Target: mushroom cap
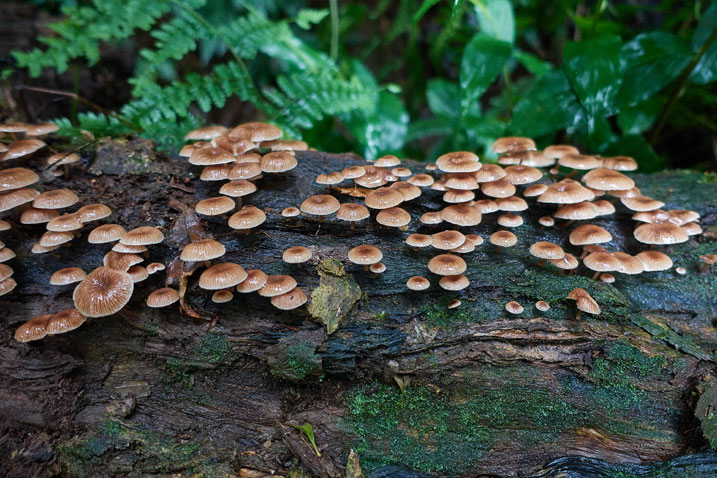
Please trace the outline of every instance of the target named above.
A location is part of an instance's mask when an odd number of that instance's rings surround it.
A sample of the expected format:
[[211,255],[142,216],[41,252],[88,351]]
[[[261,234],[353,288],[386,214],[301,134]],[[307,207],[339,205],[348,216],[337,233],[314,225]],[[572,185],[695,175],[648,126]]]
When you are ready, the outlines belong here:
[[247,278],[242,282],[236,286],[236,290],[241,293],[248,293],[256,291],[263,287],[267,281],[268,275],[262,271],[257,269],[245,271],[247,272]]
[[149,294],[146,300],[147,307],[157,308],[164,307],[171,305],[179,300],[179,295],[177,291],[173,289],[168,287],[163,287],[165,288],[158,289]]
[[46,330],[52,314],[43,314],[32,318],[19,327],[15,333],[14,337],[17,342],[27,342],[44,338],[47,334]]
[[129,231],[120,238],[120,243],[131,246],[143,246],[161,243],[164,239],[163,233],[157,228],[150,226],[141,226]]
[[615,277],[611,274],[607,273],[603,273],[599,275],[599,279],[601,282],[608,283],[614,283],[615,281]]
[[215,147],[205,147],[193,150],[189,158],[189,163],[193,165],[204,166],[232,163],[235,161],[233,154],[223,149]]
[[18,122],[14,122],[12,123],[8,123],[0,124],[0,133],[19,133],[27,131],[28,126],[27,124]]
[[203,168],[199,179],[202,181],[220,181],[228,179],[231,171],[233,169],[234,163],[222,163],[224,164],[219,164],[207,166]]
[[83,206],[76,211],[80,222],[85,223],[103,219],[111,215],[112,211],[109,207],[103,204],[96,203]]
[[72,232],[62,232],[46,231],[41,237],[39,241],[40,245],[46,247],[50,247],[60,245],[69,242],[73,240],[75,236]]
[[460,190],[448,189],[443,196],[443,201],[449,203],[463,203],[471,201],[475,198],[475,192],[468,190]]
[[610,194],[615,197],[620,198],[634,198],[642,196],[640,190],[636,187],[628,190],[621,191],[619,190],[611,191]]
[[283,133],[278,127],[266,123],[258,122],[248,122],[240,125],[231,130],[227,135],[231,138],[242,138],[256,143],[260,143],[266,141],[272,141],[280,138]]
[[504,179],[514,185],[528,184],[538,180],[544,175],[538,168],[521,164],[519,165],[514,165],[506,167],[505,170],[506,175]]
[[663,253],[658,251],[643,251],[634,256],[643,264],[645,272],[657,271],[661,271],[669,269],[673,266],[673,262],[670,257]]
[[652,198],[647,197],[643,196],[639,196],[635,197],[622,197],[620,200],[623,205],[629,209],[633,211],[649,211],[661,208],[665,205],[664,202],[659,201]]
[[515,156],[520,160],[519,164],[521,165],[542,168],[540,167],[544,167],[553,166],[556,162],[555,158],[550,158],[545,156],[542,152],[536,151],[524,151],[520,152],[508,153]]
[[301,213],[299,209],[295,207],[288,207],[284,209],[281,212],[282,217],[295,217],[300,215]]
[[312,253],[310,249],[306,247],[302,246],[293,246],[284,251],[282,258],[284,262],[292,264],[298,263],[302,263],[306,262],[311,259]]
[[368,218],[370,215],[368,208],[360,204],[356,203],[342,203],[336,213],[336,217],[341,220],[353,222],[360,221]]
[[76,309],[67,309],[52,315],[46,326],[46,334],[51,335],[63,333],[73,330],[81,326],[85,322],[87,318]]
[[197,214],[212,216],[224,214],[232,210],[237,206],[234,200],[226,196],[220,196],[216,197],[208,198],[199,201],[196,205],[195,210]]
[[371,245],[360,245],[351,249],[348,254],[348,259],[354,264],[367,266],[381,261],[383,254],[379,249]]
[[572,254],[566,253],[562,258],[550,260],[551,264],[561,269],[566,270],[571,270],[577,268],[579,264],[579,261]]
[[461,274],[455,275],[447,275],[442,277],[439,281],[440,287],[446,290],[453,291],[457,291],[462,290],[466,288],[471,284],[467,277]]
[[143,258],[134,253],[122,253],[114,251],[110,251],[104,256],[103,261],[104,266],[126,272],[131,266],[143,262]]
[[225,247],[219,242],[213,239],[202,239],[191,243],[184,247],[179,258],[183,261],[189,262],[196,261],[208,261],[223,256],[226,252]]
[[480,235],[474,234],[466,234],[465,237],[466,237],[466,241],[470,241],[471,242],[476,246],[481,245],[484,241],[484,240]]
[[259,295],[266,297],[275,297],[286,293],[297,287],[297,283],[295,279],[287,275],[271,275],[268,276],[264,285],[258,291]]
[[495,232],[490,236],[489,241],[492,244],[501,247],[511,247],[517,243],[517,237],[513,233],[509,231],[500,230]]
[[617,156],[613,157],[607,157],[603,159],[602,167],[613,170],[624,171],[632,171],[637,169],[638,165],[636,161],[632,158],[627,156]]
[[475,250],[475,244],[471,241],[467,239],[466,239],[464,243],[460,246],[449,250],[454,253],[464,254],[472,252]]
[[577,227],[570,233],[569,240],[570,244],[575,245],[599,244],[612,241],[613,238],[609,232],[600,226],[589,224],[585,224]]
[[59,216],[59,211],[52,209],[39,209],[32,207],[28,207],[23,210],[20,219],[21,224],[41,224],[49,222],[52,219]]
[[536,309],[537,309],[542,312],[545,312],[550,309],[550,305],[547,302],[543,301],[537,301],[535,304]]
[[506,198],[500,198],[496,199],[495,203],[497,204],[499,210],[504,211],[516,212],[523,211],[528,209],[528,204],[521,198],[517,196],[511,196]]
[[397,166],[401,163],[400,159],[394,155],[384,155],[384,156],[377,158],[374,163],[374,166],[379,167],[389,168]]
[[453,299],[448,303],[447,308],[449,309],[453,309],[458,307],[461,305],[461,301],[457,299]]
[[634,237],[640,242],[647,244],[661,245],[683,243],[689,239],[688,233],[678,226],[671,223],[655,223],[653,224],[643,224],[637,227],[634,231]]
[[598,157],[590,155],[574,154],[567,154],[558,159],[558,165],[579,170],[589,170],[601,167],[602,163],[602,159]]
[[573,146],[569,145],[550,145],[544,149],[542,153],[545,157],[558,159],[565,155],[572,154],[579,154],[579,150]]
[[56,189],[58,190],[45,191],[34,199],[33,204],[34,208],[47,209],[56,209],[65,208],[73,205],[79,201],[79,199],[74,192],[68,189]]
[[391,169],[391,174],[395,176],[400,178],[409,177],[412,175],[412,171],[409,169],[405,167],[396,167]]
[[482,183],[491,182],[502,179],[506,176],[505,170],[498,165],[494,164],[484,164],[479,170],[472,173],[473,177],[478,183]]
[[488,199],[482,199],[477,201],[472,205],[482,214],[489,214],[498,211],[500,208],[497,201],[495,201]]
[[4,212],[32,201],[39,196],[39,192],[29,188],[22,188],[13,190],[0,194],[0,212]]
[[481,192],[487,196],[494,198],[505,198],[515,195],[516,189],[514,185],[504,179],[500,179],[495,181],[483,183],[481,186]]
[[454,205],[448,206],[441,211],[441,218],[448,223],[460,226],[474,226],[479,224],[482,220],[482,216],[480,212],[477,208],[464,204]]
[[14,270],[9,266],[5,265],[7,264],[0,263],[0,281],[4,281],[6,279],[10,277],[14,274]]
[[680,267],[675,268],[675,272],[680,275],[685,275],[687,272],[685,268],[680,266]]
[[552,217],[548,216],[543,216],[539,218],[538,222],[543,226],[548,227],[552,227],[555,223],[554,219]]
[[581,288],[576,288],[569,293],[567,297],[568,299],[572,299],[576,301],[576,305],[578,309],[584,312],[596,315],[600,313],[600,308],[596,301],[590,296],[588,292]]
[[251,229],[257,227],[266,221],[266,214],[260,209],[253,206],[246,206],[229,217],[228,224],[232,229],[242,230]]
[[389,187],[381,187],[372,191],[366,196],[365,201],[366,206],[373,209],[385,209],[397,206],[404,201],[404,196],[398,191]]
[[594,252],[587,255],[583,260],[583,264],[588,268],[594,271],[605,272],[616,271],[620,269],[621,265],[620,261],[612,254],[608,252]]
[[339,172],[334,171],[328,174],[319,174],[316,178],[315,183],[323,185],[333,185],[341,183],[344,179],[343,175]]
[[548,186],[544,184],[535,184],[525,188],[523,191],[523,197],[534,197],[539,196],[548,190]]
[[[32,246],[31,251],[33,254],[37,254],[46,253],[54,250],[60,247],[61,246],[53,246],[47,247],[43,246],[38,242],[37,242]],[[0,250],[0,255],[2,252],[2,250]],[[1,259],[0,262],[2,262]]]
[[141,282],[145,280],[149,277],[149,273],[145,267],[139,265],[135,265],[128,268],[127,272],[135,283]]
[[296,287],[291,290],[283,294],[271,297],[271,302],[273,306],[281,310],[293,310],[305,304],[308,300],[306,295],[300,287]]
[[380,224],[389,227],[402,227],[407,225],[411,222],[411,217],[409,213],[403,209],[398,207],[390,207],[392,208],[383,209],[377,214],[376,221]]
[[197,140],[210,140],[226,133],[228,129],[226,127],[219,125],[206,125],[208,126],[201,127],[188,132],[184,137],[184,141]]
[[146,268],[149,275],[150,274],[151,275],[159,271],[165,270],[166,266],[162,263],[158,262],[154,262],[149,264],[148,264]]
[[594,194],[590,191],[575,181],[564,180],[548,186],[545,192],[538,196],[537,201],[543,203],[572,204],[594,199]]
[[53,273],[50,279],[50,285],[65,285],[74,283],[82,281],[87,275],[81,268],[75,267],[69,267],[60,269]]
[[261,147],[270,149],[273,151],[305,151],[309,149],[308,145],[305,141],[295,140],[272,140],[272,141],[261,142]]
[[76,212],[67,214],[61,215],[52,219],[47,223],[46,227],[48,231],[58,232],[69,231],[75,231],[83,228],[83,224],[79,221],[79,217]]
[[244,269],[238,264],[228,262],[216,264],[210,267],[203,272],[200,277],[199,286],[204,289],[211,290],[218,290],[233,287],[244,281],[248,276]]
[[231,180],[242,180],[240,179],[249,180],[255,178],[262,173],[262,169],[258,163],[250,162],[239,162],[234,164],[228,174],[228,178]]
[[524,137],[500,137],[493,143],[492,148],[494,152],[499,153],[513,152],[531,150],[536,150],[535,142],[532,139]]
[[453,173],[446,176],[445,186],[450,189],[467,190],[472,190],[479,189],[480,186],[471,173]]
[[2,156],[2,161],[23,157],[31,154],[45,146],[46,146],[46,143],[37,139],[25,139],[23,140],[19,140],[14,142],[9,145],[6,152]]
[[473,153],[465,151],[457,151],[455,152],[450,152],[442,155],[437,159],[435,164],[441,171],[449,173],[465,173],[478,171],[482,166],[478,157]]
[[421,223],[426,224],[440,224],[443,220],[440,212],[435,211],[431,211],[423,214],[420,219],[419,219]]
[[386,271],[387,268],[385,264],[379,262],[369,266],[369,270],[374,273],[379,274],[381,274]]
[[117,312],[127,304],[134,290],[134,283],[131,276],[126,272],[108,267],[100,267],[90,272],[87,276],[74,290],[73,299],[75,306],[79,312],[88,317],[99,317],[111,315]]
[[271,173],[280,173],[288,171],[295,168],[298,163],[295,157],[291,152],[285,151],[275,151],[262,156],[260,165],[262,172]]
[[410,246],[415,247],[429,247],[432,243],[432,237],[428,235],[416,233],[413,233],[408,236],[405,242]]
[[616,210],[612,203],[606,200],[596,200],[591,203],[596,208],[598,216],[604,216],[613,214]]
[[413,185],[406,181],[398,181],[389,187],[399,192],[403,197],[403,201],[409,201],[413,199],[418,198],[422,193],[421,189],[417,186]]
[[245,179],[238,179],[226,183],[220,188],[219,193],[226,196],[235,197],[242,197],[257,191],[257,188],[255,184]]
[[114,251],[124,253],[140,253],[148,251],[148,248],[145,246],[140,246],[126,245],[118,242],[113,246],[111,250]]
[[504,227],[518,227],[520,226],[525,222],[521,216],[511,213],[506,213],[499,216],[497,220],[498,224]]
[[118,241],[126,234],[126,230],[121,226],[117,224],[105,224],[97,227],[91,231],[88,237],[88,242],[95,244]]
[[692,222],[691,223],[687,223],[679,227],[689,236],[696,235],[702,234],[703,231],[700,225],[696,223]]
[[466,262],[461,258],[455,255],[449,254],[440,254],[430,259],[428,263],[428,269],[433,273],[444,276],[463,274],[467,268]]
[[220,304],[230,302],[233,298],[233,293],[228,290],[218,290],[213,293],[211,298],[212,302]]
[[7,221],[3,220],[0,219],[0,231],[4,231],[9,230],[13,227]]
[[409,278],[406,284],[407,288],[411,290],[418,291],[425,290],[429,288],[430,284],[429,280],[424,277],[420,276],[413,276]]
[[418,187],[427,187],[431,185],[435,182],[434,178],[428,174],[420,173],[421,174],[416,174],[410,177],[407,181],[410,184],[414,185]]
[[561,204],[553,216],[556,218],[570,220],[585,220],[592,219],[598,216],[598,209],[590,202],[585,201],[573,204]]
[[700,219],[700,215],[698,212],[689,210],[670,210],[666,212],[668,212],[671,220],[674,218],[679,219],[683,223],[688,223],[697,221]]
[[[310,197],[303,201],[300,207],[301,211],[307,214],[322,216],[333,214],[340,208],[340,203],[334,196],[328,195],[316,195]],[[399,196],[401,194],[396,192]]]
[[452,230],[448,230],[436,233],[431,236],[432,240],[432,246],[437,249],[444,250],[450,250],[462,246],[466,240],[465,236],[458,231]]
[[530,253],[535,257],[543,259],[551,259],[549,260],[562,259],[565,255],[564,250],[559,246],[551,242],[545,241],[539,241],[531,245],[529,249]]
[[582,177],[582,182],[591,188],[604,191],[623,190],[627,190],[632,189],[635,185],[634,181],[627,176],[611,169],[603,168],[598,168],[590,171]]
[[17,284],[15,280],[11,277],[8,278],[2,281],[0,281],[0,296],[6,295],[16,288]]
[[28,186],[39,181],[39,176],[33,171],[26,168],[18,167],[8,168],[0,171],[0,192],[3,192]]
[[355,179],[361,177],[367,173],[364,167],[356,165],[352,166],[345,167],[341,172],[342,176],[346,179]]
[[518,315],[524,312],[524,307],[523,309],[522,305],[515,301],[511,301],[505,304],[505,310],[512,314],[517,315]]
[[626,253],[617,251],[612,253],[615,258],[618,259],[620,265],[616,271],[621,273],[632,275],[641,273],[644,271],[644,267],[639,259]]

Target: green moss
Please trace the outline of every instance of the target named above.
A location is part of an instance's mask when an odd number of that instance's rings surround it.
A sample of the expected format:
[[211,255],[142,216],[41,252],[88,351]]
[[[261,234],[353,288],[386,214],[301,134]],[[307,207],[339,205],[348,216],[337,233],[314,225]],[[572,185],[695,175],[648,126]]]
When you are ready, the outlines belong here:
[[287,363],[290,368],[295,380],[301,380],[309,375],[320,371],[320,356],[315,353],[315,344],[296,344],[290,346],[287,351]]
[[189,389],[193,388],[194,382],[194,378],[190,372],[190,368],[184,360],[170,356],[165,363],[165,370],[170,381],[175,382],[179,382]]
[[204,335],[199,343],[198,350],[199,355],[210,363],[214,364],[222,362],[229,352],[231,347],[229,342],[222,336],[212,331]]

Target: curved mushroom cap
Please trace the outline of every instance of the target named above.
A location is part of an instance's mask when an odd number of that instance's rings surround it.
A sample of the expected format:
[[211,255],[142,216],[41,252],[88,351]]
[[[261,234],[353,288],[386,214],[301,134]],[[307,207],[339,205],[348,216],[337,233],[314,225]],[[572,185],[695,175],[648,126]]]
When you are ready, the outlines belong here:
[[25,123],[15,122],[11,122],[13,123],[8,123],[0,124],[0,133],[19,133],[27,131],[28,125]]
[[463,203],[471,201],[475,198],[475,192],[468,190],[458,190],[450,189],[445,192],[442,198],[444,202],[451,203]]
[[184,138],[185,141],[196,140],[210,140],[226,133],[228,129],[226,127],[219,125],[208,125],[203,127],[193,130],[187,133]]
[[245,271],[247,272],[247,277],[244,281],[237,285],[236,290],[241,293],[248,293],[256,291],[263,287],[267,281],[268,275],[262,271],[257,269]]
[[71,231],[75,231],[83,228],[83,224],[79,220],[77,213],[71,213],[67,214],[61,215],[52,219],[47,223],[46,227],[48,231],[58,232]]
[[545,241],[541,241],[534,243],[530,246],[529,250],[532,255],[541,259],[551,259],[549,260],[562,259],[565,255],[564,250],[559,246],[551,242]]
[[371,245],[360,245],[351,249],[348,254],[348,259],[354,264],[367,266],[381,261],[383,254],[379,249]]
[[365,168],[361,166],[356,165],[354,166],[349,166],[345,168],[341,171],[342,176],[346,179],[355,179],[361,177],[366,174]]
[[282,217],[295,217],[300,215],[301,213],[299,209],[295,207],[288,207],[284,209],[281,212]]
[[230,302],[233,298],[233,293],[228,290],[218,290],[213,293],[211,298],[212,302],[220,304]]
[[567,154],[558,159],[558,165],[579,170],[588,170],[601,167],[602,163],[602,159],[598,157],[590,155],[574,154]]
[[73,299],[75,306],[79,312],[88,317],[99,317],[111,315],[122,309],[128,302],[134,290],[134,283],[131,276],[125,272],[107,267],[99,267],[90,273],[74,290]]
[[73,240],[75,236],[72,232],[62,232],[46,231],[41,237],[39,241],[40,245],[46,247],[50,247],[59,245],[64,244]]
[[165,287],[160,289],[153,291],[147,298],[146,302],[147,306],[154,308],[166,307],[178,301],[179,299],[179,295],[177,291],[169,287]]
[[627,190],[623,191],[617,190],[610,192],[611,195],[618,198],[635,198],[643,196],[640,191],[637,187]]
[[450,250],[462,246],[466,240],[465,236],[458,231],[450,230],[434,233],[431,237],[432,241],[432,246],[437,249],[444,250]]
[[475,244],[471,241],[467,239],[466,239],[464,243],[460,246],[449,250],[454,253],[464,254],[472,252],[475,250]]
[[403,209],[398,207],[390,207],[392,208],[383,209],[377,214],[376,221],[383,226],[392,227],[402,227],[407,225],[411,222],[411,217],[409,213]]
[[504,227],[518,227],[520,226],[525,222],[521,216],[511,213],[506,213],[499,216],[497,220],[498,224]]
[[550,305],[547,302],[543,301],[537,301],[535,304],[536,309],[537,309],[542,312],[545,312],[549,310],[550,309]]
[[534,197],[539,196],[548,190],[548,186],[544,184],[535,184],[528,187],[524,189],[523,194],[524,197]]
[[264,285],[258,291],[259,295],[266,297],[273,297],[287,293],[297,287],[297,283],[295,279],[287,275],[271,275],[268,276]]
[[590,191],[575,181],[564,180],[548,186],[545,192],[538,196],[537,201],[542,203],[573,204],[594,199],[594,194]]
[[466,237],[466,241],[468,241],[472,242],[474,246],[476,246],[481,245],[484,241],[484,240],[480,235],[474,234],[466,234],[465,237]]
[[434,178],[428,174],[417,174],[410,177],[407,181],[410,184],[414,185],[418,187],[427,187],[431,185],[435,182]]
[[642,196],[637,196],[635,197],[622,197],[620,200],[623,205],[629,209],[633,211],[653,211],[651,210],[659,209],[665,205],[665,203],[648,197]]
[[300,287],[295,287],[295,288],[283,294],[271,297],[271,302],[273,306],[281,310],[293,310],[305,304],[308,300],[306,295]]
[[497,202],[489,199],[482,199],[477,201],[472,205],[482,214],[489,214],[498,211],[500,208]]
[[679,227],[689,236],[690,236],[702,234],[703,231],[700,225],[694,222],[690,222],[692,223],[687,223]]
[[416,291],[420,291],[428,289],[430,286],[429,280],[424,277],[420,276],[413,276],[407,280],[406,285],[408,289]]
[[421,248],[430,246],[432,243],[432,236],[417,233],[413,233],[408,236],[405,242],[409,245],[413,247],[417,247]]
[[45,191],[34,199],[33,204],[34,207],[42,209],[56,209],[65,208],[73,205],[79,201],[79,199],[75,193],[68,189],[59,189],[57,190]]
[[576,288],[571,291],[566,298],[571,299],[576,301],[576,305],[578,309],[584,312],[596,315],[600,313],[600,308],[596,301],[590,296],[588,292],[581,288]]
[[46,335],[53,335],[67,332],[75,329],[81,326],[85,322],[87,318],[76,309],[67,309],[52,315],[46,326]]
[[226,196],[235,197],[242,197],[257,191],[257,188],[255,184],[245,179],[238,179],[226,183],[220,188],[219,193]]
[[139,265],[135,265],[128,268],[127,272],[135,283],[141,282],[145,280],[149,277],[149,273],[145,267]]
[[499,166],[495,164],[484,164],[481,169],[472,173],[475,180],[479,183],[484,183],[496,181],[502,179],[506,176],[505,170]]
[[610,233],[600,226],[590,224],[586,224],[577,227],[570,233],[569,240],[570,244],[575,245],[598,244],[609,242],[613,239]]
[[283,133],[278,127],[270,124],[259,122],[250,122],[237,126],[228,133],[229,138],[242,138],[256,143],[260,143],[266,141],[272,141],[280,138]]
[[99,226],[91,231],[88,237],[88,242],[95,244],[118,241],[126,234],[126,230],[121,226],[117,224],[105,224],[100,226]]
[[428,269],[433,273],[444,276],[463,274],[467,268],[466,262],[460,257],[450,254],[441,254],[429,260],[428,265]]
[[76,213],[79,219],[82,223],[85,223],[98,220],[103,219],[111,215],[112,211],[109,207],[103,204],[95,203],[97,204],[90,204],[82,207],[77,210]]
[[515,195],[516,189],[514,185],[504,179],[494,181],[481,184],[481,192],[487,196],[495,198],[505,198]]
[[571,270],[577,268],[579,264],[578,260],[572,254],[566,253],[562,258],[550,260],[551,264],[561,269],[566,270]]
[[181,253],[180,258],[183,261],[189,262],[196,261],[208,261],[223,256],[226,252],[225,246],[213,239],[203,239],[191,243],[185,246]]
[[344,221],[355,222],[367,219],[370,215],[368,208],[360,204],[354,203],[342,203],[336,213],[337,218]]
[[540,170],[534,167],[522,164],[520,165],[514,165],[506,167],[505,170],[506,175],[504,179],[512,184],[517,185],[528,184],[539,180],[543,174]]
[[195,210],[197,214],[212,216],[224,214],[232,210],[236,207],[234,200],[226,196],[220,196],[216,197],[208,198],[199,201],[196,205]]
[[599,275],[599,279],[601,282],[608,283],[614,283],[615,281],[615,277],[611,274],[607,273],[603,273]]
[[538,221],[541,225],[546,227],[550,227],[554,226],[555,222],[553,218],[549,216],[541,216]]
[[609,157],[603,158],[603,162],[602,166],[608,169],[622,171],[632,171],[637,169],[638,165],[636,161],[632,158],[627,156],[616,156],[614,157]]
[[0,192],[8,191],[25,187],[35,183],[39,181],[39,176],[34,172],[26,168],[18,167],[10,168],[0,171]]
[[312,253],[310,249],[306,247],[302,246],[293,246],[284,251],[282,258],[284,262],[292,264],[301,263],[306,262],[312,258]]
[[193,165],[206,166],[231,163],[235,161],[233,154],[223,149],[215,147],[205,147],[193,150],[189,158],[189,163]]
[[266,214],[260,209],[254,206],[246,206],[229,217],[228,224],[232,229],[241,230],[253,229],[253,228],[257,227],[266,221]]
[[598,209],[591,202],[583,201],[583,202],[572,204],[561,204],[553,216],[556,218],[570,220],[585,220],[592,219],[598,216]]
[[379,262],[369,266],[369,270],[374,273],[379,274],[381,274],[386,271],[387,268],[385,264]]
[[477,208],[464,204],[460,204],[456,205],[452,205],[445,208],[441,211],[441,218],[448,223],[460,226],[474,226],[480,223],[482,219],[482,216],[480,212]]
[[39,192],[29,188],[22,188],[13,190],[0,194],[0,212],[8,211],[9,210],[32,201],[39,196]]
[[453,291],[457,291],[462,290],[466,288],[471,284],[467,277],[461,274],[455,275],[447,275],[442,277],[439,281],[439,286],[446,290]]
[[148,274],[152,275],[153,274],[159,271],[163,271],[166,268],[164,264],[159,262],[154,262],[152,263],[151,263],[146,267]]
[[443,220],[440,212],[434,211],[430,211],[432,212],[427,212],[422,215],[420,219],[419,219],[421,223],[426,224],[432,224],[430,225],[440,224]]
[[[322,216],[333,214],[340,208],[340,203],[334,196],[328,195],[316,195],[310,197],[303,201],[300,207],[301,211],[307,214]],[[397,193],[400,197],[400,193]]]
[[14,337],[17,342],[27,342],[44,338],[47,334],[46,330],[52,314],[43,314],[32,318],[19,327],[15,333]]
[[612,203],[606,200],[597,200],[592,202],[592,205],[596,208],[598,216],[604,216],[613,214],[616,210]]
[[520,151],[533,150],[537,150],[535,143],[532,139],[524,137],[501,137],[494,142],[492,146],[492,150],[497,153],[516,152]]
[[498,210],[505,211],[516,212],[523,211],[528,209],[528,204],[522,198],[515,196],[504,198],[499,198],[495,201],[498,207]]
[[9,266],[5,265],[7,264],[0,263],[0,282],[10,277],[14,274],[14,270]]
[[686,223],[695,222],[700,219],[700,215],[698,212],[689,210],[668,210],[670,222],[674,222],[675,219],[679,220],[682,224]]
[[270,149],[273,151],[305,151],[309,149],[308,145],[305,141],[295,140],[272,140],[272,141],[261,142],[261,147]]
[[233,163],[225,163],[227,164],[222,164],[207,166],[203,167],[200,177],[200,181],[220,181],[225,180],[229,178],[229,174],[233,167]]
[[511,301],[505,304],[505,310],[512,314],[517,315],[522,314],[524,311],[524,307],[523,309],[522,305],[515,301]]
[[618,271],[621,266],[620,261],[612,254],[608,252],[594,252],[587,255],[583,260],[583,264],[588,268],[594,271],[603,272]]
[[[211,140],[211,145],[226,151],[237,157],[239,162],[239,156],[244,156],[249,151],[253,149],[257,146],[254,142],[240,138],[231,138],[227,136],[221,136]],[[242,162],[246,158],[241,158]]]
[[419,197],[422,193],[421,189],[417,186],[413,185],[406,181],[398,181],[389,187],[399,192],[403,197],[403,201],[409,201]]
[[258,163],[250,162],[240,162],[233,165],[232,169],[229,171],[228,178],[232,180],[242,180],[240,179],[248,180],[256,178],[262,173],[261,167]]
[[74,283],[82,281],[87,275],[83,270],[77,267],[71,267],[67,268],[60,269],[53,273],[50,279],[50,285],[65,285]]
[[103,261],[104,266],[119,270],[125,272],[133,265],[143,262],[143,258],[136,254],[132,253],[122,253],[114,251],[110,251],[104,256]]
[[573,146],[569,145],[550,145],[544,149],[542,153],[545,157],[558,159],[565,155],[572,154],[579,154],[579,150]]
[[479,185],[471,173],[453,173],[448,175],[447,175],[445,184],[446,188],[452,189],[465,190],[473,190],[479,188]]
[[673,262],[670,257],[663,253],[658,251],[645,251],[638,253],[635,257],[643,264],[645,272],[669,270],[673,266]]
[[590,171],[582,177],[582,182],[591,188],[605,191],[622,190],[628,190],[636,186],[633,180],[627,176],[611,169],[603,168],[598,168]]
[[143,246],[161,243],[164,239],[163,233],[157,228],[150,226],[143,226],[136,228],[129,231],[120,238],[120,243],[131,246]]
[[[60,247],[61,246],[55,246],[47,247],[43,246],[38,242],[37,242],[32,246],[31,251],[33,254],[40,254],[50,252]],[[2,250],[0,250],[0,255],[2,252]],[[2,262],[1,259],[0,262]]]
[[648,244],[661,245],[682,243],[687,241],[689,237],[686,231],[678,226],[669,222],[667,223],[653,223],[643,224],[637,227],[634,231],[634,237],[640,242]]
[[9,230],[13,227],[7,221],[3,220],[0,219],[0,231],[4,231]]
[[0,296],[6,295],[16,288],[17,284],[15,280],[11,277],[8,278],[2,281],[0,281]]
[[478,171],[482,166],[478,157],[473,153],[465,151],[457,151],[444,154],[437,159],[435,164],[441,171],[449,173],[465,173]]
[[148,251],[148,248],[145,246],[140,246],[126,245],[118,242],[113,246],[111,250],[114,251],[124,253],[140,253]]
[[512,232],[508,231],[499,230],[492,234],[489,239],[489,242],[494,245],[501,247],[511,247],[517,243],[517,237]]
[[644,272],[644,267],[639,259],[626,253],[617,251],[612,253],[615,258],[619,261],[620,265],[617,270],[617,272],[630,275],[638,274]]
[[200,275],[199,286],[204,289],[211,290],[218,290],[233,287],[244,281],[249,276],[240,265],[228,262],[216,264],[208,268]]
[[385,209],[397,206],[404,201],[404,196],[398,191],[389,187],[382,187],[372,191],[366,196],[365,201],[366,206],[373,209]]
[[33,207],[29,207],[24,209],[21,215],[20,220],[21,224],[41,224],[46,223],[55,218],[59,216],[59,211],[52,209],[38,209]]
[[46,143],[37,139],[26,139],[20,140],[14,142],[9,145],[6,152],[2,156],[2,161],[23,157],[29,155],[46,146]]
[[295,168],[298,164],[294,155],[287,151],[277,151],[266,154],[262,157],[260,165],[262,172],[271,173],[280,173],[288,171]]
[[344,179],[343,175],[339,172],[334,171],[328,174],[319,174],[316,178],[315,183],[322,185],[333,185],[341,183]]
[[389,168],[397,166],[401,163],[400,159],[394,155],[384,155],[384,156],[377,158],[374,163],[375,167],[380,167]]

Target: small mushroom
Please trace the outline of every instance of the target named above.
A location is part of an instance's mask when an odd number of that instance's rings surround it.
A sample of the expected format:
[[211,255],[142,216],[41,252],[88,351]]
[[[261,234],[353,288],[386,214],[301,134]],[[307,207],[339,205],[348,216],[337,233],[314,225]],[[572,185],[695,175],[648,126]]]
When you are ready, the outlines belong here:
[[587,291],[581,288],[575,288],[568,294],[567,298],[570,299],[575,300],[578,311],[576,315],[576,320],[580,319],[583,311],[597,316],[601,311],[599,306],[595,300],[591,297]]

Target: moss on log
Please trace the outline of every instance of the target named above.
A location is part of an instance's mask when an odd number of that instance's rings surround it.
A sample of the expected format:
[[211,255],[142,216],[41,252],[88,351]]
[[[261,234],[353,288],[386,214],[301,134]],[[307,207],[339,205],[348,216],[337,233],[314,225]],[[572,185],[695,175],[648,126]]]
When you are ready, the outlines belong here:
[[[227,247],[226,259],[273,274],[292,274],[306,291],[315,291],[313,307],[281,313],[253,293],[218,306],[190,279],[186,304],[204,318],[218,318],[210,332],[208,322],[180,314],[177,309],[151,310],[142,305],[149,292],[164,285],[165,277],[158,273],[138,285],[131,303],[116,316],[90,320],[77,331],[22,345],[11,340],[15,328],[30,316],[71,307],[72,288],[49,288],[49,276],[60,267],[78,266],[88,271],[98,266],[107,247],[88,245],[83,237],[55,254],[32,255],[29,251],[43,229],[20,225],[0,236],[18,255],[12,264],[19,287],[1,299],[3,340],[0,351],[2,437],[0,452],[8,476],[220,476],[313,475],[330,478],[344,474],[350,449],[355,450],[364,476],[405,478],[429,473],[442,475],[555,476],[568,471],[598,470],[606,476],[627,476],[665,470],[717,472],[717,457],[710,452],[699,421],[711,413],[697,403],[706,383],[717,353],[715,271],[700,272],[699,254],[717,253],[717,186],[696,173],[632,174],[643,193],[667,202],[667,207],[699,210],[706,233],[684,244],[664,248],[688,274],[669,271],[618,277],[614,284],[599,283],[581,274],[565,275],[549,267],[538,267],[526,248],[537,239],[566,244],[565,229],[538,227],[536,219],[553,209],[538,205],[525,212],[526,224],[516,229],[519,245],[497,253],[486,243],[466,256],[471,287],[457,294],[433,287],[424,293],[407,292],[404,281],[412,275],[426,275],[430,251],[415,252],[404,245],[405,233],[366,223],[353,230],[335,219],[321,223],[309,217],[281,218],[280,211],[326,189],[312,182],[317,174],[360,163],[360,157],[312,152],[297,153],[300,166],[289,173],[261,178],[258,192],[243,199],[267,211],[268,221],[250,235],[236,235],[221,218],[197,218],[181,206],[216,194],[217,184],[181,180],[199,174],[184,161],[158,157],[145,142],[103,143],[65,178],[48,178],[46,186],[73,188],[84,203],[102,201],[114,210],[113,220],[129,228],[150,223],[164,228],[167,241],[150,249],[151,261],[172,262],[191,234],[213,236]],[[613,233],[613,247],[633,253],[641,249],[632,237],[633,223],[625,212],[594,222]],[[348,249],[366,242],[382,249],[387,271],[379,276],[347,262]],[[575,320],[574,303],[565,296],[574,287],[584,287],[599,303],[604,313]],[[441,208],[436,192],[429,191],[406,206],[414,219],[410,230],[431,231],[416,220],[424,212]],[[281,262],[282,251],[293,245],[313,246],[314,262],[299,267]],[[322,456],[317,457],[305,436],[286,424],[311,424]],[[495,215],[485,215],[482,223],[468,231],[486,237],[496,229]],[[522,303],[526,312],[516,317],[505,312],[504,304],[512,299]],[[532,308],[537,299],[549,302],[552,308],[543,314]],[[445,305],[457,296],[463,305],[450,311]],[[357,476],[356,459],[352,459],[351,476]]]

